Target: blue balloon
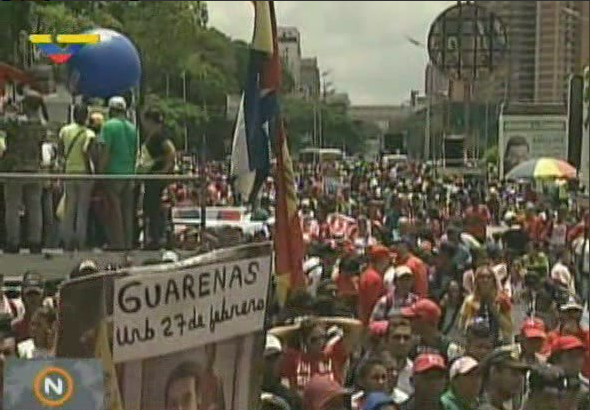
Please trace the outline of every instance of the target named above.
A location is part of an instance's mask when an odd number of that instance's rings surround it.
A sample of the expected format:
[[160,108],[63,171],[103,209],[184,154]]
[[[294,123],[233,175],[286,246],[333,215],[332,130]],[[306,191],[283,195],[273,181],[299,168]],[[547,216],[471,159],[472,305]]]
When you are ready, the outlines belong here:
[[85,45],[68,61],[68,88],[71,93],[88,97],[106,98],[123,93],[139,85],[141,77],[141,64],[139,54],[132,42],[125,36],[115,31],[107,29],[92,29],[84,34],[100,34],[100,43]]

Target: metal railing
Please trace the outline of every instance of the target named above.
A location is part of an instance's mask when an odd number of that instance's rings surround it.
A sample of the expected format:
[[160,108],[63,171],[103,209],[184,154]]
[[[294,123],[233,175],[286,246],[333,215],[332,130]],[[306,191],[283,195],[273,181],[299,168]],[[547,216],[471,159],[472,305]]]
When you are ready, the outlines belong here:
[[94,181],[117,180],[146,181],[152,180],[163,181],[189,181],[198,182],[202,179],[200,175],[164,174],[86,174],[52,173],[38,173],[16,172],[0,172],[0,181],[4,182],[9,181],[52,181],[56,180],[71,181]]

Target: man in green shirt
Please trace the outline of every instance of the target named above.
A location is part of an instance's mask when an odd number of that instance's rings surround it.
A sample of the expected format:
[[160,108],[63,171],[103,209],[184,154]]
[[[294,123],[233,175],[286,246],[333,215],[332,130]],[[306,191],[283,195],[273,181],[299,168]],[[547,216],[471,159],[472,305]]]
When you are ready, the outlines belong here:
[[441,398],[442,410],[476,410],[478,397],[482,386],[482,382],[479,365],[478,361],[469,356],[465,356],[456,360],[452,365],[450,371],[450,388],[445,392]]
[[[109,113],[109,120],[103,125],[100,138],[104,146],[101,170],[106,174],[125,175],[135,175],[138,140],[137,132],[135,126],[126,119],[127,104],[123,97],[115,96],[108,101]],[[129,180],[120,179],[106,181],[107,194],[111,211],[111,218],[107,229],[109,245],[113,250],[131,249],[133,245],[135,209],[134,182]]]

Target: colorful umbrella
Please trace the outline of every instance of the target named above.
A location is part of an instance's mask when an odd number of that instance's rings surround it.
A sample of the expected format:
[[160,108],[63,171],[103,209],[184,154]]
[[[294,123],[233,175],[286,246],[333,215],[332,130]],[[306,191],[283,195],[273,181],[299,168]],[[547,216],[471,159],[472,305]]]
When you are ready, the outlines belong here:
[[506,175],[506,179],[516,180],[521,179],[572,179],[576,178],[576,169],[571,165],[565,161],[552,158],[538,158],[523,162],[515,167]]

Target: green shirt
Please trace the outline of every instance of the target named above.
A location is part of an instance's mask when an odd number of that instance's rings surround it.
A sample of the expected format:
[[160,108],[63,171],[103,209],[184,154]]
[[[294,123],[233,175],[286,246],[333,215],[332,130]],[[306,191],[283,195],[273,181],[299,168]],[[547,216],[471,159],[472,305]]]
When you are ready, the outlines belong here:
[[442,410],[475,410],[476,407],[469,405],[456,396],[453,391],[449,389],[441,396],[441,402]]
[[109,156],[109,161],[106,168],[105,173],[110,174],[134,174],[137,154],[137,144],[138,140],[137,133],[135,126],[127,120],[118,118],[111,118],[103,126],[101,132],[101,139]]

